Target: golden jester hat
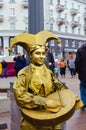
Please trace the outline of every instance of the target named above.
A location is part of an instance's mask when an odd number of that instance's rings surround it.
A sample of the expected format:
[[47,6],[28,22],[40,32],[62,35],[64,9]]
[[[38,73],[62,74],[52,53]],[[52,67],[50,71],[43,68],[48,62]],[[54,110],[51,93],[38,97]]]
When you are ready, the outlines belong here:
[[11,41],[10,48],[7,50],[12,51],[12,47],[15,45],[19,45],[23,47],[27,52],[32,52],[30,51],[34,50],[35,47],[39,45],[43,45],[42,46],[44,45],[51,40],[56,40],[56,41],[58,44],[62,42],[61,41],[57,36],[57,35],[49,31],[45,30],[44,31],[40,31],[40,32],[36,34],[32,34],[26,33],[20,34],[13,38],[12,43]]

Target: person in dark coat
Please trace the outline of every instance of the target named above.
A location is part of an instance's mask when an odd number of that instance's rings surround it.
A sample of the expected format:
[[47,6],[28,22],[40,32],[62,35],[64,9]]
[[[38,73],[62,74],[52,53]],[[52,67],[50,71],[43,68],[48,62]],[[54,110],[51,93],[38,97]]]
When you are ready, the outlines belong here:
[[50,52],[50,50],[49,46],[47,46],[47,50],[46,61],[45,63],[48,68],[53,72],[54,72],[55,65],[54,66],[54,62],[55,64],[53,54]]
[[16,61],[16,59],[18,55],[18,53],[16,53],[14,59],[13,57],[13,61]]
[[22,58],[20,52],[15,59],[15,63],[16,61],[14,68],[16,72],[16,77],[18,73],[23,67],[22,66]]
[[72,78],[75,77],[76,73],[75,66],[75,57],[74,59],[71,55],[69,58],[69,63],[70,73]]
[[80,82],[80,95],[82,100],[84,104],[84,109],[86,106],[86,43],[82,45],[78,50],[76,54],[75,63],[76,73],[77,71]]
[[21,58],[22,58],[22,68],[24,68],[27,64],[26,59],[24,53]]

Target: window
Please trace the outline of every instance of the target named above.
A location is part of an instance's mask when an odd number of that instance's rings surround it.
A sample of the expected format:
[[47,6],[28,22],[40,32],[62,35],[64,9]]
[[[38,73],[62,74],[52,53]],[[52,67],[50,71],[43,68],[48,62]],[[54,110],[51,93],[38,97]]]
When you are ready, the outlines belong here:
[[15,0],[10,0],[10,2],[15,2]]
[[55,40],[51,40],[51,42],[50,40],[51,46],[55,46],[54,41]]
[[15,23],[10,23],[10,28],[11,30],[15,30]]
[[61,12],[58,13],[58,18],[61,18]]
[[58,25],[58,31],[61,31],[61,25]]
[[15,16],[15,8],[10,8],[10,14],[11,16]]
[[50,10],[50,17],[53,17],[53,10]]
[[78,12],[80,12],[80,5],[78,5]]
[[67,14],[65,14],[65,20],[67,20]]
[[28,12],[26,8],[22,11],[24,12],[24,16],[27,17],[28,17]]
[[60,4],[60,0],[57,0],[57,4]]
[[68,47],[68,40],[65,40],[65,47]]
[[50,24],[50,30],[53,30],[53,24]]
[[72,34],[74,34],[74,28],[72,28]]
[[78,17],[78,21],[80,24],[80,17]]
[[0,49],[2,46],[2,42],[0,37]]
[[66,9],[67,7],[67,1],[65,1],[64,6]]
[[78,29],[78,33],[80,36],[80,31],[81,31],[79,27]]
[[65,26],[65,32],[68,32],[68,26]]
[[0,36],[0,48],[3,48],[2,38]]
[[74,16],[72,16],[72,21],[74,21]]
[[[12,53],[11,51],[9,55],[11,56],[17,53],[18,52],[17,49],[18,48],[15,44],[15,46],[13,46]],[[9,46],[10,48],[10,44],[14,37],[9,37]]]
[[84,30],[84,34],[86,35],[86,30]]
[[86,6],[84,9],[84,12],[86,12]]
[[50,4],[53,4],[53,0],[50,0]]
[[73,40],[72,43],[72,47],[75,47],[75,40]]
[[74,3],[72,3],[72,10],[74,7]]
[[28,32],[28,26],[29,26],[27,22],[25,24],[25,32]]
[[86,17],[84,20],[84,24],[86,24]]
[[4,50],[3,45],[3,40],[1,36],[0,39],[0,55],[3,54]]
[[83,42],[79,41],[79,46],[77,47],[81,47],[82,43]]

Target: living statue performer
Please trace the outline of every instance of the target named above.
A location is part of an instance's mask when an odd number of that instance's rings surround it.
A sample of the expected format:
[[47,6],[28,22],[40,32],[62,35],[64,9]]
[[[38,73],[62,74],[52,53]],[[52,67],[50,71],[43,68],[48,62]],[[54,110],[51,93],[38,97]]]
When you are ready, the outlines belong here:
[[60,43],[61,41],[56,35],[51,32],[47,31],[42,31],[36,34],[30,34],[28,33],[24,34],[20,34],[13,39],[10,46],[9,51],[12,51],[12,47],[15,45],[19,45],[23,47],[28,53],[31,60],[31,61],[30,65],[20,70],[17,76],[13,86],[15,99],[19,107],[21,112],[20,127],[21,130],[56,130],[60,129],[61,130],[62,129],[58,127],[59,125],[60,124],[64,122],[72,116],[75,110],[81,108],[83,105],[82,101],[74,94],[63,84],[56,78],[55,77],[51,70],[48,69],[44,63],[45,63],[46,55],[46,43],[51,40],[56,40],[57,43]]

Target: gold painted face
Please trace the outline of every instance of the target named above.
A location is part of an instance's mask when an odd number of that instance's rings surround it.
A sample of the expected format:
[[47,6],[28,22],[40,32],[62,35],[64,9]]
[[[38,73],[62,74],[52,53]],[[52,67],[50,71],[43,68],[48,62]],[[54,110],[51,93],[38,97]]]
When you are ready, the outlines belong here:
[[44,46],[40,47],[41,46],[37,46],[35,50],[30,54],[30,58],[33,64],[37,65],[38,66],[44,65],[42,64],[45,62],[46,56],[46,50]]

